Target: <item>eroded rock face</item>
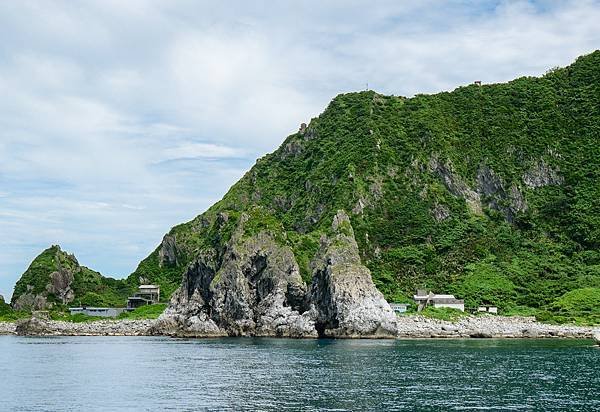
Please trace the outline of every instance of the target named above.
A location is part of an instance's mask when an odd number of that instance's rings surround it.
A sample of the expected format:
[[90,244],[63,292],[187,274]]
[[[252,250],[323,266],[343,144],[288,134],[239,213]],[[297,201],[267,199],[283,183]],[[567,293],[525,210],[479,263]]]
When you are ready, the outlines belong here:
[[177,263],[177,246],[175,237],[171,235],[167,234],[163,238],[159,252],[159,264],[161,267],[170,266],[175,266]]
[[[475,185],[471,189],[463,179],[453,171],[452,166],[449,162],[444,163],[434,156],[429,163],[429,169],[439,177],[450,192],[454,195],[463,198],[473,214],[482,214],[484,205],[503,214],[509,223],[513,223],[518,213],[524,212],[529,208],[520,188],[516,184],[509,185],[505,182],[489,167],[483,164],[478,168]],[[545,181],[549,179],[555,181],[556,176],[550,177],[548,169],[536,169],[533,175],[524,177],[525,184],[531,187],[540,187],[535,185],[541,180]],[[439,214],[439,204],[433,211],[434,216],[438,222],[446,218]],[[533,183],[533,186],[528,183]]]
[[440,177],[446,187],[453,195],[464,198],[468,207],[472,213],[480,215],[483,214],[481,202],[480,194],[470,188],[457,174],[453,172],[452,167],[449,163],[441,163],[437,157],[433,157],[429,163],[429,169]]
[[71,286],[74,280],[74,273],[70,270],[65,268],[61,268],[55,271],[50,274],[50,282],[46,285],[46,289],[43,293],[33,294],[33,287],[28,287],[28,292],[21,295],[17,299],[13,304],[14,310],[41,310],[46,309],[52,306],[48,301],[48,294],[52,294],[64,304],[68,304],[74,300],[75,294]]
[[358,248],[348,216],[343,211],[339,211],[334,219],[332,228],[335,233],[331,239],[323,238],[319,257],[314,263],[314,276],[309,298],[316,315],[316,327],[320,336],[335,337],[394,337],[397,332],[396,316],[382,295],[373,284],[370,271],[361,264]]
[[[13,294],[13,300],[11,304],[14,310],[24,310],[31,311],[48,309],[54,306],[56,303],[67,304],[73,301],[75,297],[73,286],[75,275],[82,270],[75,256],[62,251],[58,245],[53,245],[34,260],[28,269],[18,283],[24,282],[25,286],[25,290],[19,294]],[[42,276],[43,282],[31,277],[30,271],[32,266],[36,266],[36,277]]]
[[219,263],[215,253],[204,253],[187,270],[182,285],[172,298],[171,304],[160,320],[159,327],[163,327],[168,332],[190,336],[271,336],[304,337],[316,336],[314,323],[304,309],[306,290],[293,254],[289,248],[277,244],[270,234],[264,232],[247,239],[242,239],[242,231],[240,227],[229,243]]
[[74,276],[72,272],[62,268],[58,271],[55,271],[50,275],[51,281],[47,286],[48,292],[53,294],[62,301],[63,304],[66,304],[74,300],[75,294],[71,286],[74,280]]
[[332,228],[335,234],[331,239],[324,238],[321,253],[314,263],[315,275],[310,288],[303,282],[292,249],[280,244],[266,231],[248,238],[243,237],[244,216],[222,255],[212,251],[204,252],[188,267],[181,286],[173,296],[170,305],[156,325],[156,332],[182,336],[252,336],[309,337],[325,336],[340,337],[390,337],[395,335],[395,316],[383,296],[374,286],[368,269],[361,265],[357,247],[348,216],[342,211],[335,217]]
[[30,292],[20,295],[12,306],[16,310],[40,310],[47,309],[48,305],[46,296],[40,294],[36,295]]
[[529,188],[538,188],[550,185],[559,185],[563,183],[564,179],[559,173],[558,169],[555,169],[551,167],[542,159],[528,170],[523,176],[523,181]]

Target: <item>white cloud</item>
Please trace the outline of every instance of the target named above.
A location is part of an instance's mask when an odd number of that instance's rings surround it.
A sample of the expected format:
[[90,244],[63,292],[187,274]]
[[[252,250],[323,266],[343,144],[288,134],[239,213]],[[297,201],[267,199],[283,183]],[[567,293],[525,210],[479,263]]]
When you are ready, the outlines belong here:
[[474,80],[497,83],[522,75],[538,75],[555,66],[569,64],[576,56],[593,51],[600,43],[600,3],[596,1],[536,2],[518,1],[446,2],[351,1],[313,2],[168,2],[138,1],[34,2],[0,2],[0,174],[0,289],[7,295],[17,277],[40,250],[55,242],[76,254],[81,262],[108,274],[124,276],[160,241],[161,235],[173,225],[197,215],[213,203],[265,152],[273,149],[302,123],[317,115],[337,93],[363,89],[366,83],[382,93],[407,95],[451,89]]
[[240,157],[243,153],[241,150],[230,147],[207,143],[187,143],[179,146],[166,149],[164,153],[167,160],[193,158],[205,158],[210,159],[221,158]]

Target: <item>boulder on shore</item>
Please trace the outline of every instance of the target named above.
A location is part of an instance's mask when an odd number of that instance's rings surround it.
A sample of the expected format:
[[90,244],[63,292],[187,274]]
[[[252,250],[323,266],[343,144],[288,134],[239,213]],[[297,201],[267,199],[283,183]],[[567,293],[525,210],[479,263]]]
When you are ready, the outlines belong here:
[[600,346],[600,330],[598,330],[593,333],[593,338],[598,346]]
[[15,331],[17,335],[25,336],[34,335],[48,335],[52,334],[52,330],[48,327],[48,323],[42,319],[35,317],[30,318],[17,323]]

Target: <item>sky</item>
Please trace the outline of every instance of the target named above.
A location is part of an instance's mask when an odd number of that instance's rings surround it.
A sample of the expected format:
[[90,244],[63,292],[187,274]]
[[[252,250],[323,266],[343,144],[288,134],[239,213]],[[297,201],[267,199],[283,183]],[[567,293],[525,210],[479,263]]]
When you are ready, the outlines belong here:
[[318,115],[336,94],[369,88],[385,94],[408,96],[450,90],[478,79],[491,84],[526,75],[541,75],[551,68],[570,64],[577,56],[600,49],[600,1],[352,1],[146,1],[138,0],[66,1],[19,1],[0,1],[0,293],[8,299],[19,276],[42,250],[55,243],[76,256],[81,264],[117,278],[125,277],[154,249],[172,226],[193,218],[221,198],[230,186],[261,156],[277,148],[284,138]]

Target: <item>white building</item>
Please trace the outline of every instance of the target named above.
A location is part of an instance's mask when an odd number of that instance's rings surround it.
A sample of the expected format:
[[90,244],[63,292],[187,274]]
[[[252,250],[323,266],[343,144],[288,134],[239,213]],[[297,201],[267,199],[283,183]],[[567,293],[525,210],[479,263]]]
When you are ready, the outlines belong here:
[[456,299],[455,295],[445,294],[434,294],[433,292],[424,290],[417,290],[417,292],[414,296],[415,304],[416,302],[419,311],[423,310],[427,306],[432,306],[436,308],[450,308],[457,309],[464,312],[465,309],[464,304],[464,300]]
[[495,306],[479,306],[477,311],[480,312],[495,314],[499,313],[498,312],[498,308]]
[[409,304],[401,303],[390,303],[390,306],[395,313],[403,313],[407,311]]

